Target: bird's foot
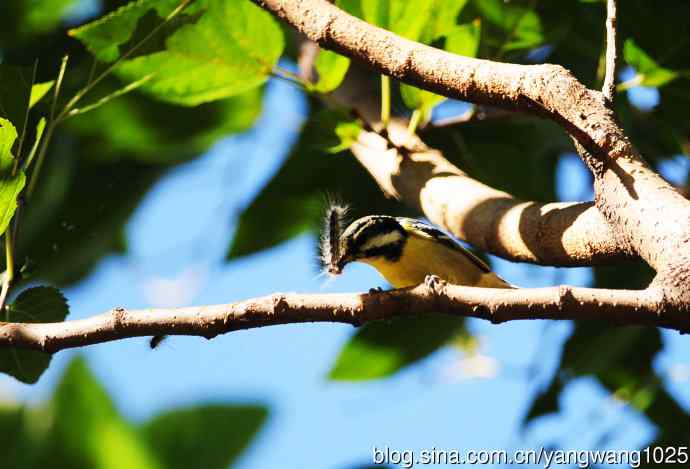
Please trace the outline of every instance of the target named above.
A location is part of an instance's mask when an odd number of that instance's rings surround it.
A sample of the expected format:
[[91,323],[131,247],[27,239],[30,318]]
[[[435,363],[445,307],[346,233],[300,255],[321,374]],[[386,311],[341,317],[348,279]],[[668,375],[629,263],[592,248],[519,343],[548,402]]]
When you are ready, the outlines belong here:
[[380,287],[376,287],[374,288],[370,288],[368,292],[371,295],[384,292],[382,291],[384,290]]
[[433,274],[426,276],[424,282],[425,286],[435,293],[437,294],[441,292],[443,288],[447,285],[447,282],[438,276]]

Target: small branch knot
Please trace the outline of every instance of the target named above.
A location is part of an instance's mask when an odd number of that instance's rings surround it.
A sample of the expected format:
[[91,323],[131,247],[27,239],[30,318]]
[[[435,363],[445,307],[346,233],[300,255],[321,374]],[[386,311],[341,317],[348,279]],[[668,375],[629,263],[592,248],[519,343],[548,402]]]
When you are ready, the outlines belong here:
[[115,330],[123,328],[122,327],[127,313],[124,307],[116,307],[112,311],[112,315],[113,327]]
[[289,307],[288,303],[285,297],[285,295],[281,294],[277,294],[273,296],[273,314],[278,315],[283,314]]
[[575,300],[575,298],[572,291],[572,287],[565,285],[560,285],[558,288],[558,307],[560,312],[571,302]]

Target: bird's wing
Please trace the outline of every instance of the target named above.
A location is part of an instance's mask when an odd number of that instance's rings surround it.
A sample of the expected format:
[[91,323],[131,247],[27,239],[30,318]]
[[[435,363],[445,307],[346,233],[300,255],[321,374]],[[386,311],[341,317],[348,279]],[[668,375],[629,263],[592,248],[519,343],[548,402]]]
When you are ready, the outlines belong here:
[[399,222],[409,233],[430,239],[436,239],[447,247],[461,253],[466,257],[481,270],[486,273],[492,272],[490,267],[482,260],[459,244],[456,240],[440,230],[432,226],[418,220],[404,217],[398,217]]

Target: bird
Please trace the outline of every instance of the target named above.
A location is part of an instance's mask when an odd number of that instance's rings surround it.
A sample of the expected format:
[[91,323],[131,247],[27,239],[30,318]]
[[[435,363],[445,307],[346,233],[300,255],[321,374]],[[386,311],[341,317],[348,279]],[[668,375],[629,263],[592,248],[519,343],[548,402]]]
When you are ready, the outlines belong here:
[[350,262],[361,262],[371,265],[395,288],[415,286],[428,280],[428,276],[437,277],[451,284],[492,288],[516,288],[494,273],[487,264],[442,231],[422,221],[410,218],[384,215],[370,215],[357,219],[342,230],[345,209],[341,206],[327,210],[326,225],[322,238],[322,262],[329,275],[340,275]]

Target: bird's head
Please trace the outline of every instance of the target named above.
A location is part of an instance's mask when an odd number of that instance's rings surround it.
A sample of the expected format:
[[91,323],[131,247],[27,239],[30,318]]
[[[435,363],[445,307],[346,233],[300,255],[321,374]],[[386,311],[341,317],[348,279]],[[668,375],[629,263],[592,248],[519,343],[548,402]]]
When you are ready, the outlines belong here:
[[348,263],[353,261],[368,262],[382,258],[392,261],[399,259],[402,254],[403,249],[409,234],[394,216],[373,215],[357,219],[348,226],[339,237],[337,253],[327,267],[329,274],[338,275]]

